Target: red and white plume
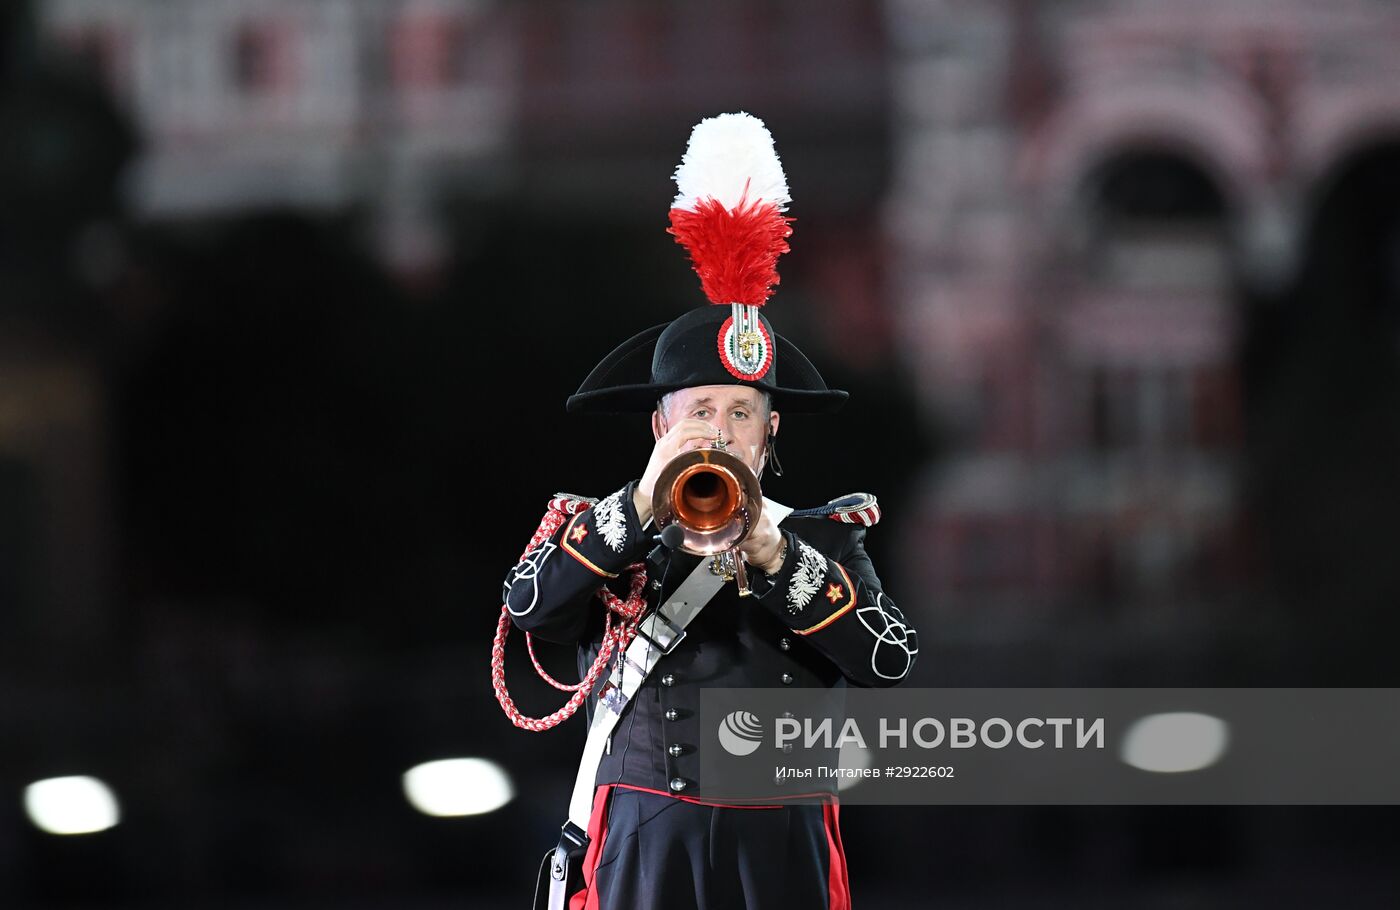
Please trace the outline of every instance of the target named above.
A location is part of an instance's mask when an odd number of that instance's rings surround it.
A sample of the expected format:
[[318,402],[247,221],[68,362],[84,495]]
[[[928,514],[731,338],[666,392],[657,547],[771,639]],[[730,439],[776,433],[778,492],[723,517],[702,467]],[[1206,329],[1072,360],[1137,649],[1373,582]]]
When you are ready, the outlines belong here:
[[679,189],[670,212],[670,233],[688,250],[710,303],[763,306],[779,281],[776,259],[789,250],[790,220],[782,214],[791,200],[787,183],[769,131],[760,120],[746,113],[730,113],[708,118],[694,127],[684,156],[673,177]]

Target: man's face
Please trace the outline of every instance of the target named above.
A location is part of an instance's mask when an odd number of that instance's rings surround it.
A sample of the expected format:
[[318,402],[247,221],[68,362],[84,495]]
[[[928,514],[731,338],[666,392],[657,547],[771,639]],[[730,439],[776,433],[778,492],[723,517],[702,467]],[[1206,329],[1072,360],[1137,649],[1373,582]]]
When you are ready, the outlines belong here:
[[[658,438],[678,422],[687,418],[700,420],[718,429],[731,452],[744,459],[757,475],[763,466],[766,436],[771,432],[776,435],[780,414],[766,411],[764,394],[741,385],[716,385],[690,388],[675,392],[668,400],[663,413],[659,412],[653,417],[653,431]],[[694,440],[686,449],[704,448],[708,444]]]

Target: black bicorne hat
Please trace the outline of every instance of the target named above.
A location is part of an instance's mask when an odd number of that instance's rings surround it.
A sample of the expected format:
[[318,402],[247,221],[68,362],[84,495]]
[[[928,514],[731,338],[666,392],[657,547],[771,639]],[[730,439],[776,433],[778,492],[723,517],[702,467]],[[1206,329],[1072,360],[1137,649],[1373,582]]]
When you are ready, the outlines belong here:
[[789,221],[782,213],[791,198],[769,132],[757,118],[741,113],[706,119],[693,130],[687,151],[674,176],[680,192],[672,206],[670,232],[688,249],[710,305],[696,308],[666,324],[655,326],[634,336],[605,356],[566,403],[567,411],[578,413],[631,413],[651,411],[662,395],[685,387],[743,384],[770,393],[774,409],[798,412],[831,412],[840,408],[848,393],[828,388],[819,372],[794,344],[775,332],[760,310],[778,282],[776,257],[788,251]]
[[773,330],[760,314],[766,337],[775,340],[771,364],[760,379],[737,379],[722,363],[717,342],[717,331],[731,317],[728,307],[706,306],[691,310],[670,323],[651,327],[627,340],[606,356],[590,373],[566,405],[568,412],[608,414],[648,412],[654,408],[662,395],[675,390],[699,386],[741,384],[770,393],[774,410],[794,412],[835,412],[846,402],[848,392],[828,388],[820,373],[796,346]]

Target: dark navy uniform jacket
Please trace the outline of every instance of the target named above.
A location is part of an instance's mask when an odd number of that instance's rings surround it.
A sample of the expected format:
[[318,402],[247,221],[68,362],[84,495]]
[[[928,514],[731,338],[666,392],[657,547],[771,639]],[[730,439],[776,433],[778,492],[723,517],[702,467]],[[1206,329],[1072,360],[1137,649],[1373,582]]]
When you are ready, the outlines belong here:
[[[788,544],[781,572],[771,577],[749,566],[752,597],[740,598],[735,583],[725,583],[687,628],[686,637],[656,665],[618,723],[595,780],[599,784],[617,783],[679,793],[697,783],[699,690],[704,687],[793,687],[892,686],[906,679],[917,653],[917,634],[885,593],[863,546],[867,527],[823,518],[787,518],[778,525]],[[504,596],[515,626],[548,641],[579,644],[579,672],[587,671],[600,647],[605,607],[595,594],[602,583],[626,597],[626,566],[643,561],[653,549],[654,528],[642,529],[631,498],[635,482],[575,515],[507,575]],[[653,608],[671,593],[703,558],[676,552],[648,588]],[[596,696],[588,701],[591,717]]]

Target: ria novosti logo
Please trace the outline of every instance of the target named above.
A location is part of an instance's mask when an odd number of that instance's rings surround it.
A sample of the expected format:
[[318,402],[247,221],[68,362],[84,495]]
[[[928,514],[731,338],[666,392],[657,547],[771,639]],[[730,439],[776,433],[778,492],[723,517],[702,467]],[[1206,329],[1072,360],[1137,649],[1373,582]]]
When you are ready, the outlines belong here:
[[718,737],[722,746],[731,754],[737,756],[746,756],[758,750],[762,737],[762,724],[758,717],[748,711],[734,711],[727,715],[721,722],[718,729]]

